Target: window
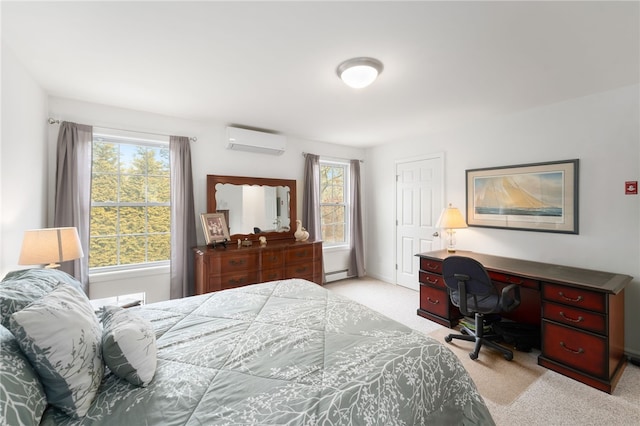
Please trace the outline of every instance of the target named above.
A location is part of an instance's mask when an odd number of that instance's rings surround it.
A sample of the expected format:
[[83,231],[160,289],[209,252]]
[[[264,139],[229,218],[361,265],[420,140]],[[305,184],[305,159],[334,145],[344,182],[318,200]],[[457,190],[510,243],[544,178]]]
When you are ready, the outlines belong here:
[[169,146],[167,142],[142,140],[113,135],[101,134],[94,131],[92,160],[89,267],[93,268],[148,264],[158,262],[167,262],[170,258],[170,179]]
[[321,226],[322,238],[324,246],[336,246],[348,244],[349,216],[348,192],[349,186],[349,164],[340,162],[320,161],[320,194]]

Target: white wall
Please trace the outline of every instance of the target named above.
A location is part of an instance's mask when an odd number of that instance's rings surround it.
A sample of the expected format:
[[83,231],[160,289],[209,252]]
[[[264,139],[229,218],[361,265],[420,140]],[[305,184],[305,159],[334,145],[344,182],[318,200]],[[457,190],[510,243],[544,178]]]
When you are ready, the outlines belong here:
[[47,95],[17,60],[13,53],[6,45],[2,44],[1,86],[2,90],[1,113],[0,180],[1,195],[0,204],[0,278],[13,269],[25,268],[17,266],[24,230],[47,227],[47,200],[46,193],[43,189],[48,178],[47,126]]
[[[200,224],[199,214],[206,211],[206,174],[232,175],[292,179],[297,180],[298,217],[302,211],[302,185],[304,169],[304,161],[303,152],[348,159],[355,158],[364,158],[365,150],[361,149],[305,140],[288,135],[286,152],[279,156],[226,150],[224,141],[226,124],[217,122],[199,122],[149,113],[53,97],[49,101],[49,115],[57,119],[102,127],[163,134],[197,137],[197,142],[191,142],[196,218],[199,245],[205,243]],[[121,273],[116,276],[111,275],[90,277],[91,297],[106,297],[126,292],[130,293],[141,291],[140,286],[150,288],[147,292],[147,301],[151,302],[168,298],[169,275],[162,272],[154,274],[143,279],[138,275],[129,277],[128,273]],[[50,160],[53,164],[56,151],[51,151],[57,142],[58,125],[51,125],[49,129]],[[48,188],[48,193],[53,194],[53,176]],[[331,262],[325,262],[325,270],[332,270]],[[53,209],[53,200],[50,200],[50,208]],[[240,123],[251,126],[255,123]]]
[[457,248],[499,255],[633,275],[634,281],[626,288],[626,345],[629,352],[640,354],[640,320],[637,310],[640,299],[640,196],[624,196],[624,182],[640,178],[639,85],[624,88],[535,109],[481,123],[471,125],[445,133],[430,135],[374,148],[366,152],[368,189],[367,224],[368,245],[367,266],[368,274],[390,282],[395,281],[394,204],[394,170],[395,160],[437,152],[445,152],[445,201],[465,211],[465,169],[579,158],[580,162],[579,193],[580,234],[574,235],[479,228],[470,228],[457,231]]

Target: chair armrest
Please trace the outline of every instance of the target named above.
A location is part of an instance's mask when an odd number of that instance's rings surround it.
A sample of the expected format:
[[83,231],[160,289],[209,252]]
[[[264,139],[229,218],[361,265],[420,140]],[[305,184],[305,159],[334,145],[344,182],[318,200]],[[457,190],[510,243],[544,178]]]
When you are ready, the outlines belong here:
[[[507,312],[512,310],[519,306],[521,301],[520,296],[520,289],[519,285],[515,284],[511,284],[503,288],[500,299],[501,306],[503,311]],[[511,304],[507,305],[506,303],[509,298],[510,291],[512,294],[511,298],[512,300]]]

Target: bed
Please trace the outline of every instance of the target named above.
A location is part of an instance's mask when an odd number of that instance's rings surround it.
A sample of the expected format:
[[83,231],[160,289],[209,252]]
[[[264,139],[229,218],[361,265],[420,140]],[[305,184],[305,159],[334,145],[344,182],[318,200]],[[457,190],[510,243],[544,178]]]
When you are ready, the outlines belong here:
[[[41,419],[41,425],[250,425],[363,425],[494,424],[492,419],[472,380],[452,352],[438,342],[353,301],[301,278],[265,283],[127,309],[126,314],[150,326],[156,345],[153,377],[146,386],[134,385],[105,368],[96,393],[83,416],[69,416],[65,411],[48,404]],[[55,288],[69,285],[55,283]],[[7,375],[3,367],[3,383]]]

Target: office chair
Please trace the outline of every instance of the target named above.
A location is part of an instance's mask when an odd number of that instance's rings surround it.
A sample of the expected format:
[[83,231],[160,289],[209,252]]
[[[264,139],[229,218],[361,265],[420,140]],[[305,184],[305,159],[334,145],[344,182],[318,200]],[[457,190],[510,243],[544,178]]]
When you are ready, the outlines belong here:
[[475,331],[463,326],[461,330],[463,334],[450,334],[445,337],[446,343],[456,339],[475,342],[474,351],[469,353],[471,359],[477,359],[481,346],[486,345],[502,352],[505,359],[509,361],[513,359],[513,352],[495,342],[500,336],[492,333],[486,334],[484,330],[488,322],[485,315],[511,311],[520,305],[520,288],[515,284],[507,285],[500,293],[491,280],[487,272],[481,263],[472,258],[460,256],[449,256],[443,262],[443,275],[452,303],[459,308],[461,313],[466,316],[475,315]]

